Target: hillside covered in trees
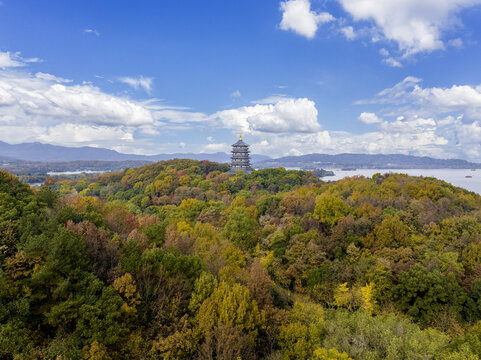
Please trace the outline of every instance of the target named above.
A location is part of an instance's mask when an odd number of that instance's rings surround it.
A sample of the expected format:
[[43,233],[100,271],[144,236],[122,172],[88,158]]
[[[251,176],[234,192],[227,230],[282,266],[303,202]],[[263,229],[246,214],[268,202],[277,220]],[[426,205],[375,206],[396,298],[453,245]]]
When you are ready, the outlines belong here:
[[34,191],[6,172],[0,172],[0,359],[280,359],[355,360],[408,359],[472,360],[481,358],[481,196],[432,178],[377,174],[370,178],[350,178],[326,184],[309,172],[266,169],[247,174],[226,174],[229,166],[205,161],[173,160],[78,180],[48,179],[43,187]]

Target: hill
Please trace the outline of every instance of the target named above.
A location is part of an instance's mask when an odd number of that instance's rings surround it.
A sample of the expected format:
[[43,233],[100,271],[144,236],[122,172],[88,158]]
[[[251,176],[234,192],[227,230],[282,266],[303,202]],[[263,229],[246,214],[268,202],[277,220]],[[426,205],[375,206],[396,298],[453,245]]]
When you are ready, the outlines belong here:
[[436,179],[394,174],[349,178],[325,184],[309,172],[270,168],[232,176],[225,164],[176,159],[99,176],[73,180],[50,179],[46,186],[34,191],[9,174],[0,170],[0,359],[260,359],[369,360],[394,359],[473,360],[481,357],[481,196]]

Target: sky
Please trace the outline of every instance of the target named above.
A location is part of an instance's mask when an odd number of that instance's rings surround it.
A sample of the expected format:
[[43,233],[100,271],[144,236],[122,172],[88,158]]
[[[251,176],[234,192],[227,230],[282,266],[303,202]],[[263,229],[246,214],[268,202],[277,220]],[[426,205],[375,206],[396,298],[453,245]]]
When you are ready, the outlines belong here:
[[444,158],[461,158],[481,163],[481,0],[160,0],[156,1],[34,0],[0,0],[0,140],[10,143],[39,142],[58,145],[103,147],[127,153],[143,154],[229,151],[241,131],[252,152],[275,157],[313,153],[397,153]]

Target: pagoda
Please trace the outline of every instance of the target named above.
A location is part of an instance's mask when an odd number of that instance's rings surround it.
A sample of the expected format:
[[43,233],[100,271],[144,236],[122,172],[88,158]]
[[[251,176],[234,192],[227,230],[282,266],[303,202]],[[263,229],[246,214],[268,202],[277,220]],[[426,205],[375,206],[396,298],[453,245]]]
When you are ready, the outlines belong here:
[[247,174],[251,173],[252,169],[250,165],[249,150],[249,145],[242,141],[242,134],[240,134],[239,139],[236,143],[232,145],[231,169],[230,172],[235,173],[241,170],[242,171]]

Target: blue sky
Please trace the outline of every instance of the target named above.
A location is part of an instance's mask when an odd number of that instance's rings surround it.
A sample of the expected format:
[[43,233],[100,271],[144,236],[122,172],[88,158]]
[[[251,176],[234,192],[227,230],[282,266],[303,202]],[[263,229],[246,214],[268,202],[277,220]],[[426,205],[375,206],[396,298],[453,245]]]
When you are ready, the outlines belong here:
[[120,1],[54,1],[0,0],[0,140],[12,143],[36,141],[71,146],[101,146],[124,152],[152,154],[156,153],[228,151],[240,130],[255,152],[273,156],[294,155],[314,152],[331,153],[354,152],[379,153],[400,153],[448,158],[455,157],[481,161],[481,21],[481,0],[338,0]]

